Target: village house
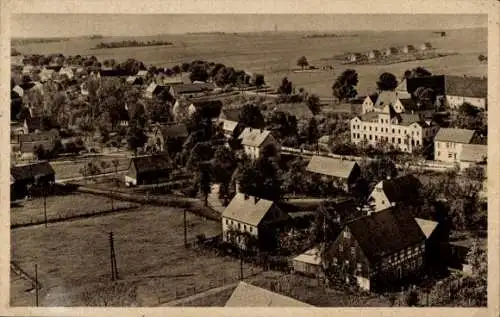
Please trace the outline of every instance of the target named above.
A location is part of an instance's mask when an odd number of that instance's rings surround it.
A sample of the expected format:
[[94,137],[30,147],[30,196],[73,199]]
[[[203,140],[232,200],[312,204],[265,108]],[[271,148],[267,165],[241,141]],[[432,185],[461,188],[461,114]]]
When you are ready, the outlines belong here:
[[154,82],[152,82],[146,89],[144,96],[149,99],[153,99],[160,95],[163,92],[169,87],[161,85],[160,85]]
[[149,138],[148,145],[156,152],[171,152],[175,153],[180,151],[184,143],[189,135],[186,125],[182,123],[176,123],[172,124],[156,125],[153,130],[153,132]]
[[442,223],[432,220],[420,218],[415,218],[415,220],[421,229],[426,238],[425,247],[425,256],[424,261],[427,272],[431,273],[434,272],[445,272],[447,269],[447,257],[445,255],[450,249],[448,240],[449,238],[449,229]]
[[279,151],[280,146],[269,130],[251,128],[247,126],[242,132],[238,138],[241,142],[245,154],[248,155],[251,159],[255,160],[259,159],[263,151],[266,147],[270,145],[274,146],[277,151]]
[[356,62],[363,61],[367,59],[367,56],[363,54],[359,53],[351,53],[353,54],[349,54],[348,59],[349,62]]
[[388,56],[394,55],[399,53],[399,49],[395,47],[390,47],[385,50],[385,55]]
[[11,175],[10,181],[11,201],[12,201],[30,196],[30,192],[33,187],[46,186],[52,186],[55,181],[55,172],[52,167],[48,162],[38,162],[24,165],[12,166],[10,171]]
[[141,156],[132,158],[125,176],[124,177],[126,186],[130,186],[151,185],[163,183],[169,180],[172,169],[172,165],[170,159],[167,155],[150,155],[146,156]]
[[126,80],[127,84],[132,85],[141,85],[145,82],[144,81],[142,77],[134,76],[128,76]]
[[186,84],[170,85],[170,89],[169,91],[173,98],[176,99],[183,97],[187,98],[191,98],[200,97],[205,95],[214,88],[207,84],[196,83]]
[[[475,131],[466,129],[446,128],[441,128],[435,138],[435,144],[434,148],[435,154],[434,158],[436,161],[451,162],[449,163],[455,162],[459,163],[462,159],[462,155],[465,147],[465,159],[468,162],[478,160],[480,163],[482,154],[487,154],[487,149],[486,145],[469,147],[473,144],[481,144],[481,138]],[[471,151],[474,151],[478,149],[478,154],[472,154]]]
[[321,256],[319,248],[315,247],[293,258],[292,263],[294,272],[308,276],[314,277],[321,276],[323,272]]
[[432,120],[429,120],[420,114],[412,114],[398,113],[389,105],[389,112],[369,112],[363,115],[354,117],[350,122],[351,134],[351,142],[355,144],[366,143],[375,147],[380,142],[384,142],[402,151],[410,153],[417,148],[425,148],[432,143],[439,128]]
[[259,287],[244,282],[240,282],[231,295],[224,307],[276,307],[274,308],[283,307],[313,307],[313,306],[299,301],[295,299],[281,295]]
[[344,191],[348,192],[361,174],[360,166],[354,161],[321,156],[313,156],[308,163],[306,170],[309,172],[321,175],[322,179],[325,181],[333,182],[336,186],[338,188]]
[[463,169],[468,168],[474,165],[481,165],[485,166],[487,161],[487,157],[488,151],[487,145],[483,144],[462,144],[462,150],[460,154],[460,167]]
[[404,204],[409,205],[418,202],[420,194],[421,184],[419,180],[412,175],[405,175],[405,176],[383,180],[377,183],[369,197],[369,201],[372,206],[373,213],[395,206],[397,204]]
[[487,78],[475,77],[445,76],[445,85],[444,90],[445,98],[445,102],[448,107],[456,109],[466,102],[480,109],[487,109]]
[[40,147],[47,151],[53,150],[56,145],[56,142],[60,141],[60,136],[58,131],[54,129],[42,132],[14,135],[11,136],[11,146],[12,152],[16,154],[19,158],[24,159],[35,159],[35,150]]
[[266,248],[272,250],[277,242],[278,233],[286,231],[288,225],[289,217],[286,212],[282,211],[276,203],[272,201],[244,194],[238,192],[233,198],[222,214],[222,233],[223,241],[234,243],[244,250],[249,242],[249,237],[253,237],[260,248]]
[[424,268],[425,246],[426,238],[416,221],[410,213],[392,207],[354,220],[346,224],[330,248],[327,252],[331,252],[332,260],[331,270],[336,274],[339,279],[344,280],[346,284],[354,284],[366,291],[377,291],[391,289],[398,289],[398,285],[403,285],[417,278]]
[[368,52],[368,59],[370,59],[371,60],[380,58],[382,55],[381,51],[379,50],[372,50]]
[[428,42],[426,42],[424,43],[419,46],[419,50],[422,51],[427,51],[432,49],[432,45]]
[[404,47],[403,45],[402,52],[406,54],[415,52],[416,50],[415,46],[413,45],[405,45]]
[[222,127],[225,136],[228,140],[241,134],[241,126],[239,122],[239,117],[242,109],[241,107],[235,108],[225,108],[221,109],[221,112],[218,119],[218,123],[222,125]]
[[373,94],[371,95],[354,99],[351,103],[356,105],[360,104],[360,109],[356,112],[360,115],[373,111],[375,102],[377,101],[378,95],[379,94]]
[[374,111],[378,112],[389,113],[391,107],[397,113],[401,113],[405,112],[405,108],[402,100],[400,99],[395,91],[381,91],[378,95],[373,107],[370,111]]

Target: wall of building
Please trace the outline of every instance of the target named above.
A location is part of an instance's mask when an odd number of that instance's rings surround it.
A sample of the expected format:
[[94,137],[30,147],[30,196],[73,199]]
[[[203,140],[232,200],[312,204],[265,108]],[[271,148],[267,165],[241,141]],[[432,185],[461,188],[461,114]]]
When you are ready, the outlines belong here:
[[434,148],[435,153],[434,160],[438,161],[447,162],[459,162],[463,144],[460,143],[450,142],[435,141],[435,150]]
[[249,225],[242,222],[236,221],[236,220],[223,217],[222,220],[222,224],[223,240],[228,242],[228,238],[226,233],[231,230],[236,230],[243,233],[246,232],[256,237],[258,237],[259,232],[258,231],[258,227]]
[[374,211],[380,211],[388,208],[394,205],[389,200],[383,190],[383,182],[379,182],[375,187],[370,195],[370,199],[373,199],[372,202],[374,206]]
[[471,97],[453,96],[447,95],[446,98],[446,103],[448,107],[453,108],[457,108],[461,106],[462,104],[466,102],[474,106],[483,109],[487,108],[486,107],[486,98],[475,98]]

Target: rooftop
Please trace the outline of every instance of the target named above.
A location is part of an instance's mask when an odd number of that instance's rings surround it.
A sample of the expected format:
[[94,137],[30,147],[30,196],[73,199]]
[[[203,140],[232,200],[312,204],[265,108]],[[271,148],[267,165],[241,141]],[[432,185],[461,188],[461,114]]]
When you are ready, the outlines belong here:
[[353,161],[320,156],[313,156],[309,162],[307,169],[308,171],[320,174],[342,178],[348,178],[351,174],[357,163]]
[[472,140],[474,136],[475,132],[474,130],[463,129],[451,128],[440,128],[435,138],[436,141],[445,142],[451,142],[469,144]]
[[301,302],[292,298],[281,295],[259,287],[254,286],[245,282],[240,282],[227,302],[225,307],[310,307],[311,305]]

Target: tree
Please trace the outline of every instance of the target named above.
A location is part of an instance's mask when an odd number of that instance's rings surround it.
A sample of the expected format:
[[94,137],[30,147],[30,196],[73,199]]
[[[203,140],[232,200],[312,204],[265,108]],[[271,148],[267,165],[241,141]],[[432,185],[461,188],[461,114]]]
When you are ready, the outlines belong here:
[[306,102],[309,108],[314,115],[318,114],[320,111],[321,110],[320,105],[320,99],[317,95],[313,94],[311,94],[311,95],[307,97]]
[[309,64],[306,57],[304,56],[300,57],[297,61],[297,65],[301,67],[302,69],[302,70],[309,65]]
[[317,122],[315,118],[314,117],[310,119],[308,127],[307,134],[309,144],[313,144],[317,147],[318,144],[317,143],[319,138],[319,134]]
[[280,86],[278,89],[278,92],[279,94],[288,95],[292,94],[293,90],[293,86],[291,81],[289,81],[287,77],[284,77]]
[[332,87],[333,95],[336,98],[341,102],[355,97],[357,93],[356,87],[358,83],[358,75],[356,71],[352,69],[346,69],[342,74],[338,76]]
[[407,78],[415,78],[419,77],[432,76],[432,73],[428,70],[420,66],[415,68],[404,71],[403,78],[409,79]]
[[483,55],[485,54],[480,54],[479,56],[478,54],[478,59],[480,63],[487,62],[487,56]]
[[260,110],[256,105],[252,104],[245,104],[239,116],[239,122],[243,125],[241,126],[259,129],[264,127],[265,125],[265,121],[263,116]]
[[196,66],[192,67],[191,72],[189,76],[190,80],[194,82],[195,81],[200,81],[204,82],[208,79],[209,75],[206,69],[203,65],[194,65]]
[[210,194],[211,190],[211,180],[209,167],[201,164],[200,169],[200,175],[199,180],[200,178],[200,184],[199,186],[200,190],[204,197],[204,204],[206,208],[208,205],[208,195]]
[[255,74],[254,83],[254,85],[258,88],[260,88],[265,85],[264,75],[260,74]]
[[411,307],[414,306],[418,306],[419,302],[419,296],[417,291],[412,289],[410,292],[408,292],[405,298],[405,303],[406,301],[407,306]]
[[144,145],[147,141],[147,136],[145,135],[144,128],[136,121],[138,120],[132,120],[129,124],[129,128],[127,132],[127,142],[129,149],[133,151],[135,156],[136,154],[137,156],[137,149],[144,146]]
[[395,75],[391,73],[385,72],[380,75],[378,80],[377,83],[377,88],[381,91],[391,91],[395,90],[398,85],[398,82]]
[[435,102],[436,96],[434,90],[431,88],[419,87],[414,91],[413,95],[419,102],[427,104],[431,103],[431,104]]

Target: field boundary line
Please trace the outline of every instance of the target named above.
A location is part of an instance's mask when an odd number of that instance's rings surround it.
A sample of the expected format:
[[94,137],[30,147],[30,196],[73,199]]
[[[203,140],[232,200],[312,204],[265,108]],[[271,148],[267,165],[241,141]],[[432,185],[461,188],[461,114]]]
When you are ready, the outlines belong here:
[[29,280],[32,284],[34,288],[36,284],[38,285],[38,289],[42,289],[42,285],[39,280],[38,283],[36,283],[35,278],[31,276],[25,271],[17,264],[13,261],[10,261],[10,265],[11,271],[12,271],[17,275],[24,279]]

